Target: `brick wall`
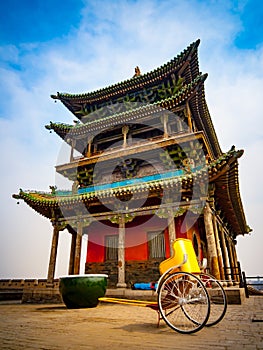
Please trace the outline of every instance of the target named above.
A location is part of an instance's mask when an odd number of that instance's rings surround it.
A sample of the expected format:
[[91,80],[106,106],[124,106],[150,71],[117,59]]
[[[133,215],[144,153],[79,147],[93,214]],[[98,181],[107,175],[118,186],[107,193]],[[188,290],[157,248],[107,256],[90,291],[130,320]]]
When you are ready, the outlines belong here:
[[55,278],[53,286],[49,288],[47,285],[47,279],[4,279],[0,281],[0,301],[9,300],[20,300],[24,303],[61,303],[62,301],[59,292],[59,280]]
[[[132,283],[143,282],[151,282],[156,281],[160,278],[159,269],[159,264],[164,259],[157,259],[149,261],[127,261],[125,264],[125,281],[128,287],[130,287]],[[118,281],[118,276],[117,261],[107,261],[99,263],[86,263],[85,269],[85,273],[97,273],[106,274],[109,276],[108,281],[108,288],[115,288]]]

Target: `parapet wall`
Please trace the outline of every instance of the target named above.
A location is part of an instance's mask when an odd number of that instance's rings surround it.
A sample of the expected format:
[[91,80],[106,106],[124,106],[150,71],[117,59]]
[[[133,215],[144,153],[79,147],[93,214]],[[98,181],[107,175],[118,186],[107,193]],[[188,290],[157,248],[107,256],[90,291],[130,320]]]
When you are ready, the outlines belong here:
[[[37,287],[41,288],[42,287],[46,287],[47,281],[46,279],[1,279],[0,282],[0,291],[4,289],[20,289],[26,287]],[[55,279],[54,282],[54,286],[58,287],[59,283],[59,279]]]
[[4,279],[0,281],[0,301],[7,300],[20,300],[24,303],[62,303],[61,297],[59,293],[59,280],[55,279],[52,285],[48,284],[46,279]]
[[[0,301],[15,300],[19,300],[23,303],[49,303],[51,304],[63,302],[59,292],[59,280],[55,278],[53,285],[48,284],[46,279],[4,279],[0,281]],[[111,286],[106,292],[106,296],[133,299],[143,299],[150,300],[157,297],[150,291],[135,291],[128,288],[126,289],[121,289],[115,288],[111,290]],[[233,287],[224,288],[227,295],[228,304],[242,304],[245,299],[245,295],[244,288]]]

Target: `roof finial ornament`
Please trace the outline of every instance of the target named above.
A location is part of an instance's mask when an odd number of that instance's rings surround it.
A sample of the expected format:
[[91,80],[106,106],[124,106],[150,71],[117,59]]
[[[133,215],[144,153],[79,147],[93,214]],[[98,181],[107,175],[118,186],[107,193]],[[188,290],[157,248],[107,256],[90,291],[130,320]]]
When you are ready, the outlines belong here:
[[141,75],[141,72],[139,67],[137,65],[135,68],[135,73],[133,77],[136,77]]

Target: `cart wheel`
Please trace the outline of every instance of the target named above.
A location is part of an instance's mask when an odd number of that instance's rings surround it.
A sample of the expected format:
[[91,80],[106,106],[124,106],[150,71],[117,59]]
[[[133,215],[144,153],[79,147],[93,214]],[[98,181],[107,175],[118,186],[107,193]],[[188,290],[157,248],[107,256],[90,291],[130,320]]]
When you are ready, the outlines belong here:
[[192,274],[185,272],[177,272],[170,275],[165,279],[163,281],[158,289],[158,306],[162,317],[167,324],[169,326],[177,332],[190,334],[198,331],[204,327],[209,317],[210,307],[210,302],[207,290],[199,278]]
[[227,308],[227,299],[225,291],[220,282],[220,281],[217,280],[212,276],[208,274],[201,273],[200,276],[199,276],[206,288],[208,292],[210,300],[210,313],[209,318],[206,324],[206,326],[212,326],[220,322],[223,318],[226,312]]

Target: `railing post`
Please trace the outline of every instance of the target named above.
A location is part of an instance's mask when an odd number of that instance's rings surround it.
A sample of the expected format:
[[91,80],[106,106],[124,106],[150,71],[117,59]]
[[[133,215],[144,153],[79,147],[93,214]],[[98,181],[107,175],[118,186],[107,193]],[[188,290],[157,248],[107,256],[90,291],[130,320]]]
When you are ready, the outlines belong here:
[[240,286],[241,288],[242,280],[242,275],[240,262],[238,260],[237,265],[239,278]]
[[244,278],[242,278],[245,291],[245,294],[247,298],[249,298],[249,294],[247,285],[246,280],[246,276],[244,270],[242,273],[242,277]]

